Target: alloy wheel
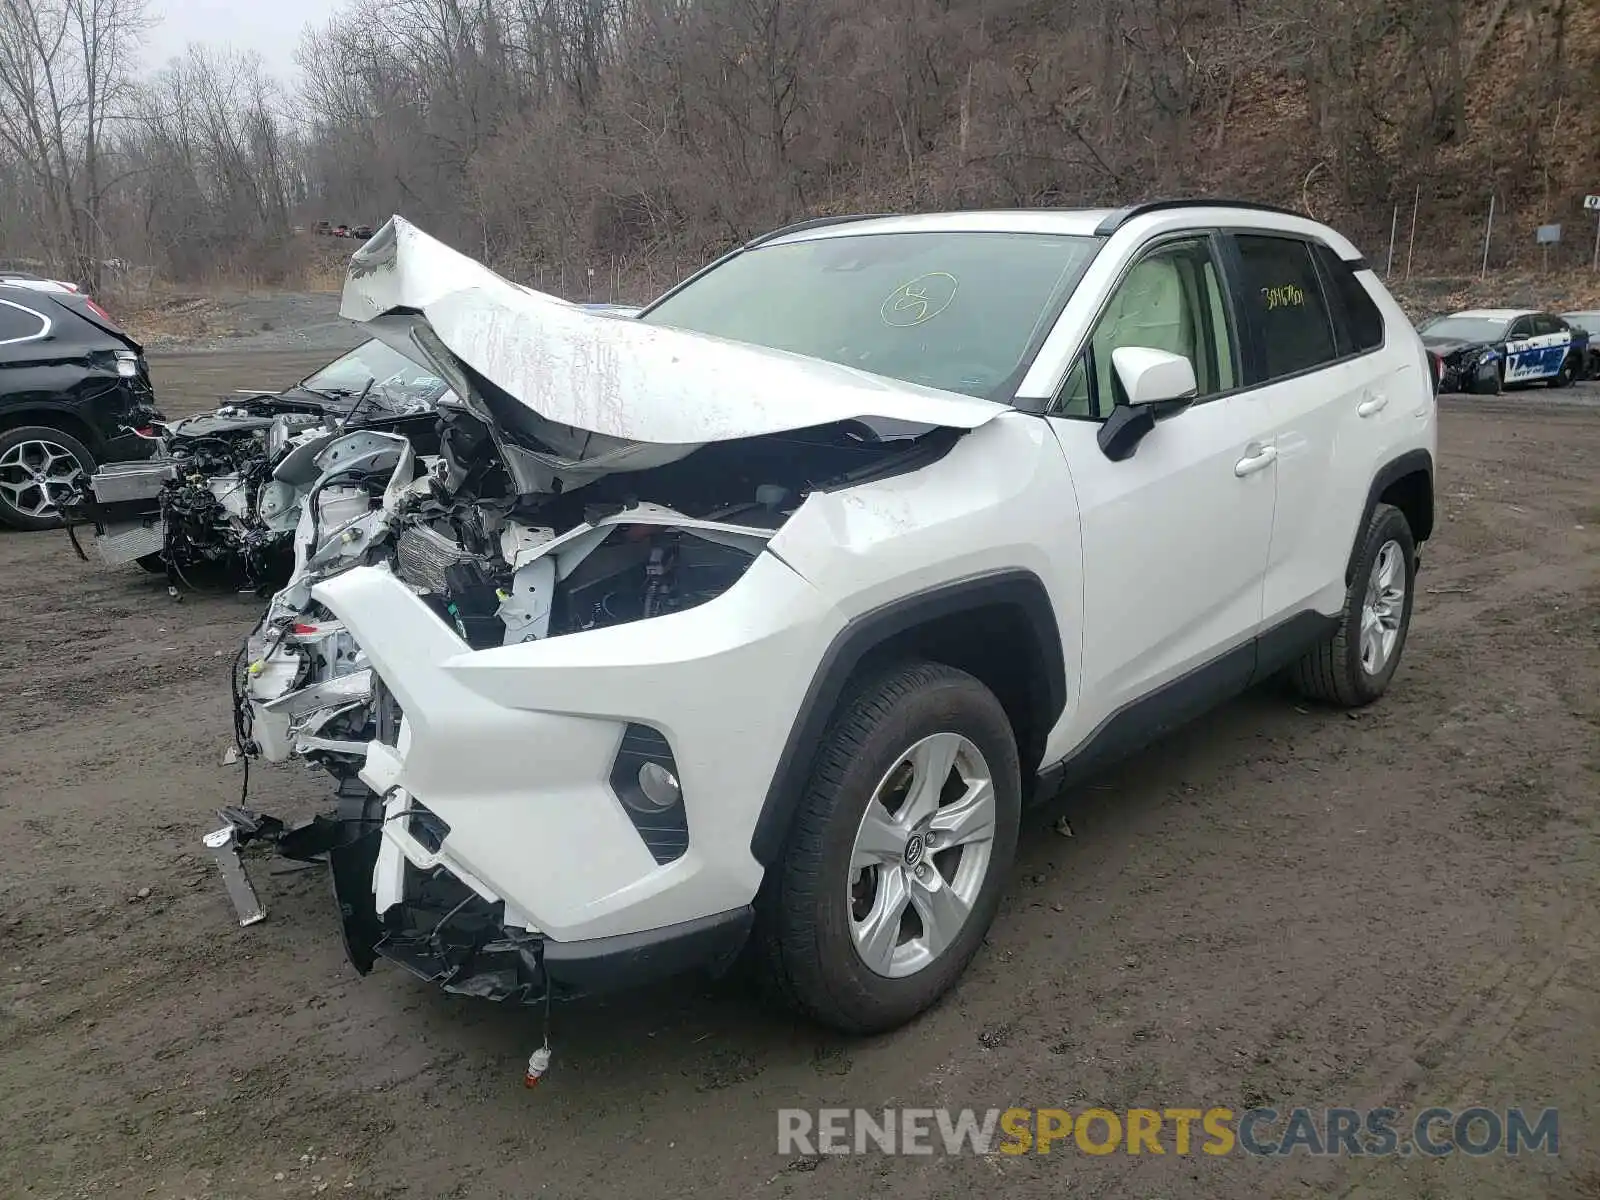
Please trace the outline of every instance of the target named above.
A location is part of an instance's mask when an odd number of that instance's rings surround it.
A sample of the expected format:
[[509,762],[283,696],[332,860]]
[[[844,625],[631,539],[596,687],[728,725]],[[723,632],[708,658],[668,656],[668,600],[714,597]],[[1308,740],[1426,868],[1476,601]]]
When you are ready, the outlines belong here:
[[877,786],[858,827],[852,848],[848,880],[851,936],[860,959],[874,974],[894,978],[910,976],[934,963],[957,938],[981,892],[991,862],[996,821],[996,796],[992,772],[975,743],[957,733],[938,733],[922,739],[904,751]]
[[0,454],[0,496],[21,516],[32,518],[52,517],[60,513],[83,472],[81,464],[73,453],[59,444],[47,440],[35,439],[17,443]]
[[1361,614],[1360,639],[1360,658],[1363,670],[1369,675],[1378,675],[1384,670],[1398,644],[1406,597],[1406,574],[1403,551],[1397,541],[1391,540],[1384,543],[1376,556],[1369,576]]

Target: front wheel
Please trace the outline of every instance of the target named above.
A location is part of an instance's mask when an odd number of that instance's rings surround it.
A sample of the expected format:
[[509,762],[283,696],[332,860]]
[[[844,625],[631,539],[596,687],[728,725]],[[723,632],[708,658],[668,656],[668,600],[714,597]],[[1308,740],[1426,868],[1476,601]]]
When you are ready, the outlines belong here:
[[1403,512],[1389,504],[1377,504],[1364,533],[1339,623],[1323,642],[1306,654],[1291,671],[1297,689],[1310,698],[1350,709],[1369,704],[1383,694],[1397,669],[1406,640],[1413,603],[1416,554],[1414,537]]
[[923,662],[900,666],[863,683],[840,708],[818,752],[807,789],[780,861],[770,869],[757,904],[757,923],[752,949],[759,972],[784,1001],[808,1017],[846,1033],[873,1033],[898,1027],[933,1005],[961,976],[995,916],[1015,851],[1021,801],[1019,757],[1009,719],[995,696],[973,676],[941,664]]
[[1567,387],[1574,383],[1577,377],[1577,364],[1570,352],[1564,359],[1557,374],[1548,381],[1550,387],[1557,388]]
[[0,432],[0,524],[27,531],[57,528],[64,523],[64,509],[81,480],[93,474],[96,467],[93,455],[77,438],[48,426],[28,426]]

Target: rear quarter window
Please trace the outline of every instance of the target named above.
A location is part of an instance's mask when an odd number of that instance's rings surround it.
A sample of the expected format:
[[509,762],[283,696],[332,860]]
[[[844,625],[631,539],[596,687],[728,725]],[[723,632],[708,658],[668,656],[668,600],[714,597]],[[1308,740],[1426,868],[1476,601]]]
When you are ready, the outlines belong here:
[[1359,354],[1379,349],[1383,344],[1385,335],[1384,322],[1380,311],[1353,267],[1341,259],[1326,245],[1318,244],[1314,251],[1327,283],[1344,352]]
[[0,345],[24,341],[38,336],[47,330],[48,320],[32,310],[15,301],[0,299]]

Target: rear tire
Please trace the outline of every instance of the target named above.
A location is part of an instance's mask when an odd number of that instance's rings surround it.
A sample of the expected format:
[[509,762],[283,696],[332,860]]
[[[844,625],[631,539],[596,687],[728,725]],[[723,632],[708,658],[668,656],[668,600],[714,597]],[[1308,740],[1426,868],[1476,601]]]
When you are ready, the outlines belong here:
[[1416,549],[1409,523],[1399,508],[1379,503],[1368,520],[1338,626],[1290,670],[1293,684],[1306,697],[1345,708],[1357,708],[1371,703],[1384,693],[1397,668],[1405,645],[1413,605]]
[[1021,802],[1020,768],[1015,740],[1006,712],[991,692],[973,676],[941,664],[922,662],[896,667],[867,680],[846,697],[825,735],[781,858],[768,870],[757,904],[750,954],[760,982],[795,1011],[844,1033],[864,1034],[897,1028],[933,1005],[952,987],[980,946],[999,905],[1015,852]]
[[92,476],[97,466],[93,455],[78,438],[49,426],[26,426],[0,432],[0,524],[26,532],[59,528],[65,523],[59,506],[82,476]]

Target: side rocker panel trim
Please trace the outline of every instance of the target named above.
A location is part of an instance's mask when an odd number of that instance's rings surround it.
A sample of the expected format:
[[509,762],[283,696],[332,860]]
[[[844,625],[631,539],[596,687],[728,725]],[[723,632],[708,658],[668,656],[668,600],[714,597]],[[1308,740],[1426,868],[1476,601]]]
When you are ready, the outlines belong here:
[[1031,629],[1038,646],[1048,709],[1046,729],[1054,724],[1066,706],[1065,660],[1058,627],[1045,585],[1031,570],[1000,571],[958,581],[899,599],[852,620],[833,640],[814,674],[781,755],[751,838],[752,855],[765,867],[777,862],[805,788],[811,763],[853,672],[870,652],[897,635],[929,622],[982,608],[1003,607],[1019,610]]
[[1029,808],[1049,804],[1063,790],[1151,744],[1267,678],[1299,657],[1336,627],[1340,618],[1308,610],[1297,614],[1131,702],[1111,714],[1065,758],[1039,771]]

